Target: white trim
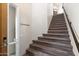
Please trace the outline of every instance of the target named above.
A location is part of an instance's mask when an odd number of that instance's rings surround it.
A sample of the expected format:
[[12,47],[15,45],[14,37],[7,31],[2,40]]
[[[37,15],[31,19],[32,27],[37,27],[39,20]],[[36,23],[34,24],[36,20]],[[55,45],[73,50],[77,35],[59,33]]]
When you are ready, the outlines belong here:
[[77,40],[79,44],[79,37],[75,29],[75,28],[71,22],[71,25],[73,29],[77,39]]
[[20,32],[20,25],[19,12],[19,8],[20,7],[16,6],[16,56],[19,56],[19,44],[20,34],[19,36]]
[[16,42],[10,42],[12,43],[7,43],[10,45],[16,44]]
[[9,26],[8,28],[9,24],[9,4],[7,4],[7,54],[9,57],[9,48],[8,50],[9,46],[8,44],[9,40],[8,42],[9,36]]
[[78,52],[74,39],[70,28],[66,17],[66,16],[65,12],[64,15],[66,23],[68,29],[69,37],[71,41],[71,44],[73,48],[73,53],[77,56],[78,56]]

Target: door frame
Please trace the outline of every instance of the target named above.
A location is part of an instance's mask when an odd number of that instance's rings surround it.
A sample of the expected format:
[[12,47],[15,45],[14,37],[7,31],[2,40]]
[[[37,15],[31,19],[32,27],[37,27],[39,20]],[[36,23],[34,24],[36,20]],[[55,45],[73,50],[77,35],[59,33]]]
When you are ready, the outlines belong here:
[[16,52],[15,56],[18,56],[19,54],[19,27],[20,29],[19,24],[20,26],[19,17],[19,9],[17,5],[13,3],[8,3],[7,6],[8,11],[7,9],[8,14],[7,12],[8,16],[7,17],[7,54],[9,57],[9,45],[13,43],[9,43],[9,6],[11,6],[15,8],[16,10],[15,23],[15,42],[14,42],[16,46]]

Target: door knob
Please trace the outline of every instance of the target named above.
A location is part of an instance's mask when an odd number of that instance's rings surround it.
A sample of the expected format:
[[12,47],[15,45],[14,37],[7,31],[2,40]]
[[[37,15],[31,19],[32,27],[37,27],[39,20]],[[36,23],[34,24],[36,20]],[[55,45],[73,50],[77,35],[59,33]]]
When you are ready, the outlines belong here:
[[3,37],[4,40],[8,38],[7,37]]
[[7,46],[7,37],[3,37],[3,45],[6,46]]

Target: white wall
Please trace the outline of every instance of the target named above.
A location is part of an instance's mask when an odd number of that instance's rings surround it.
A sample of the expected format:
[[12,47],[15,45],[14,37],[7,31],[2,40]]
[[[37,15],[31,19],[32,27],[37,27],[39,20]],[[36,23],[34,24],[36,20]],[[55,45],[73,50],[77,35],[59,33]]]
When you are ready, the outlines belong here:
[[39,37],[37,36],[42,36],[43,33],[47,33],[48,27],[50,22],[53,15],[52,11],[53,13],[52,9],[53,11],[53,5],[52,4],[44,3],[31,3],[33,4],[28,3],[26,4],[17,4],[19,9],[20,23],[23,24],[27,24],[31,25],[29,26],[20,25],[20,41],[19,39],[20,52],[19,50],[20,55],[23,55],[25,53],[26,49],[28,49],[30,44],[32,43],[32,40],[35,40]]
[[47,12],[48,20],[48,28],[49,28],[51,20],[52,20],[53,14],[53,3],[48,3],[47,10],[48,8]]
[[[20,34],[19,47],[19,54],[22,55],[27,51],[25,50],[29,48],[29,44],[31,44],[32,40],[32,31],[31,27],[32,21],[32,4],[28,3],[26,4],[22,3],[24,4],[17,4],[19,9],[19,14],[20,20]],[[22,24],[26,24],[27,25],[27,24],[31,26],[29,26],[21,25]]]
[[[77,3],[65,3],[64,6],[67,13],[70,21],[71,21],[74,28],[75,29],[78,36],[79,38],[79,12],[78,14],[79,10],[79,4]],[[78,39],[78,41],[79,41],[79,40]]]
[[[67,3],[63,4],[63,5],[65,9],[69,19],[72,23],[72,26],[75,32],[76,36],[78,40],[79,43],[79,33],[78,35],[79,31],[79,12],[78,14],[79,8],[79,4],[75,3],[77,4],[73,3]],[[71,39],[71,43],[73,47],[73,52],[76,54],[74,55],[79,55],[77,48],[74,41],[73,37],[71,37],[69,37],[73,39]],[[71,36],[71,34],[69,35]]]
[[[36,40],[38,36],[42,36],[42,33],[46,32],[45,33],[47,32],[47,4],[39,3],[33,3],[32,6],[32,36],[33,40]],[[44,30],[44,28],[45,28],[45,29]]]
[[[38,36],[42,36],[42,34],[47,33],[48,27],[51,20],[50,21],[51,17],[52,14],[53,10],[52,12],[53,8],[52,6],[51,8],[51,5],[47,3],[33,3],[32,6],[32,36],[33,40],[39,39],[38,38]],[[48,18],[49,16],[50,18]],[[51,9],[52,9],[52,10],[51,11]],[[48,19],[49,19],[49,20],[48,21]]]

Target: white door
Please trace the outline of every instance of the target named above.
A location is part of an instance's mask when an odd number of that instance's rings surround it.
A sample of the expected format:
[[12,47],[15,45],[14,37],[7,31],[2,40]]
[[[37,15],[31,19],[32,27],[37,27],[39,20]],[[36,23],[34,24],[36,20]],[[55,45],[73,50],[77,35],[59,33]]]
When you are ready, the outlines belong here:
[[16,40],[16,8],[13,4],[9,4],[8,7],[8,14],[9,12],[8,17],[8,43],[7,41],[8,45],[8,55],[11,56],[16,55],[16,43],[17,45]]

